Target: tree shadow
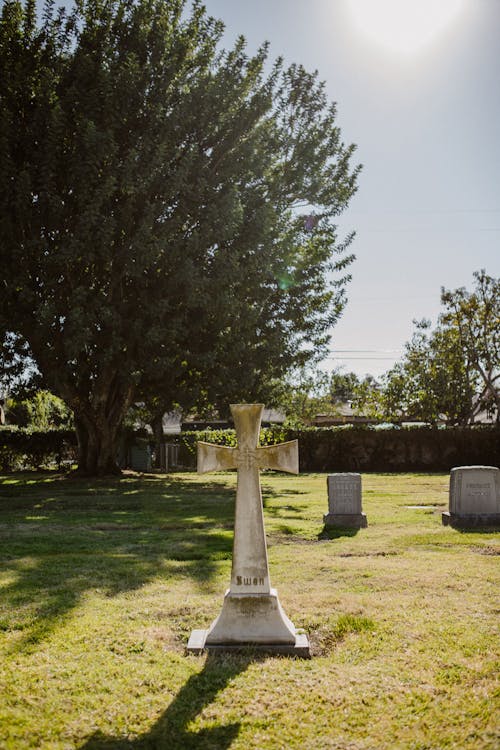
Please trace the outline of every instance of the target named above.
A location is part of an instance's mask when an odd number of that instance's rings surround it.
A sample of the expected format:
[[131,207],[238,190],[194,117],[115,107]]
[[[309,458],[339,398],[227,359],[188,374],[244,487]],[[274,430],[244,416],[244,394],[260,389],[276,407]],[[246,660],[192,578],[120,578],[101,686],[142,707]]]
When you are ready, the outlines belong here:
[[241,654],[228,656],[208,654],[202,671],[191,676],[168,707],[148,733],[134,740],[109,737],[98,731],[81,746],[80,750],[199,750],[225,750],[230,747],[240,731],[240,723],[233,723],[223,726],[212,727],[193,732],[188,729],[189,724],[223,691],[230,681],[245,670],[253,659],[251,655]]
[[329,540],[333,540],[338,539],[344,537],[353,537],[357,535],[359,531],[359,528],[339,527],[333,526],[325,524],[323,528],[317,537],[319,541]]
[[106,483],[97,483],[42,479],[38,484],[30,484],[33,478],[0,487],[0,564],[11,576],[0,591],[0,630],[20,632],[13,648],[17,651],[33,647],[63,623],[87,591],[97,589],[109,597],[137,589],[164,573],[166,579],[176,574],[189,575],[205,592],[218,571],[220,561],[231,559],[234,489],[221,482],[193,483],[180,480],[122,478]]

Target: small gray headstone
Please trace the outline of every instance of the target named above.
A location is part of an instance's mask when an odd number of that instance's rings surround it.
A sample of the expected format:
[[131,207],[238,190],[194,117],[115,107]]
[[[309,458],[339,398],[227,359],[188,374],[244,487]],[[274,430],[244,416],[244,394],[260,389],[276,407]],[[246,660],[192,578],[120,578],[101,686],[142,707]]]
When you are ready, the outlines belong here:
[[324,524],[332,526],[360,528],[368,526],[366,516],[362,511],[361,486],[361,475],[357,473],[337,473],[327,476],[328,500],[329,512],[323,516]]
[[135,471],[142,472],[148,472],[152,470],[151,450],[149,445],[133,445],[130,450],[130,468]]
[[477,526],[500,525],[500,468],[488,466],[464,466],[451,469],[450,477],[449,500],[449,511],[442,514],[442,521],[444,525],[451,525],[464,527]]

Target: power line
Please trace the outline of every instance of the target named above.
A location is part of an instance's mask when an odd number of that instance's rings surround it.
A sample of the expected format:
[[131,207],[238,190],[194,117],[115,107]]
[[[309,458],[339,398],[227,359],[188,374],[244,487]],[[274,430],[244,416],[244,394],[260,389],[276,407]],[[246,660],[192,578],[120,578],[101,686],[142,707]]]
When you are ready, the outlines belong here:
[[389,357],[357,356],[339,357],[332,356],[324,358],[327,360],[342,361],[352,360],[373,361],[394,361],[395,357]]

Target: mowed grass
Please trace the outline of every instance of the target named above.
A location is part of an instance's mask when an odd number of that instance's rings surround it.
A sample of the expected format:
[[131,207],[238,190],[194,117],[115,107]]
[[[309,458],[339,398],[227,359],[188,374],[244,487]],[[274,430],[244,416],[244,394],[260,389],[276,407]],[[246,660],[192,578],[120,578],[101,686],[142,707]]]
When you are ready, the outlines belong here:
[[498,687],[499,537],[495,530],[463,532],[442,526],[440,512],[447,507],[448,475],[363,475],[363,508],[370,524],[366,530],[325,532],[321,518],[327,510],[326,474],[295,476],[265,473],[262,478],[271,578],[288,617],[309,633],[314,657],[308,660],[261,656],[249,652],[228,656],[195,657],[184,652],[191,629],[207,627],[219,611],[230,576],[235,473],[199,477],[195,474],[126,476],[118,480],[86,482],[51,474],[3,476],[0,485],[0,747],[4,750],[32,748],[141,749],[231,748],[245,750],[334,748],[340,750],[471,748],[500,748],[500,704]]

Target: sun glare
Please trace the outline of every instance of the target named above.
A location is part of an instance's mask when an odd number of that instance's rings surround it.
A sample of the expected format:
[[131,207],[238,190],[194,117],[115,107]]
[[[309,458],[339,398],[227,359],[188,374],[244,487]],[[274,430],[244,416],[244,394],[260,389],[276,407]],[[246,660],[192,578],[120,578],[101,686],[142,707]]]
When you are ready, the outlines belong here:
[[464,0],[348,0],[349,7],[356,24],[361,31],[383,46],[399,53],[411,54],[427,44],[450,24],[459,15],[465,4]]

